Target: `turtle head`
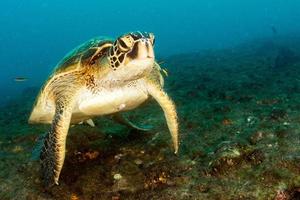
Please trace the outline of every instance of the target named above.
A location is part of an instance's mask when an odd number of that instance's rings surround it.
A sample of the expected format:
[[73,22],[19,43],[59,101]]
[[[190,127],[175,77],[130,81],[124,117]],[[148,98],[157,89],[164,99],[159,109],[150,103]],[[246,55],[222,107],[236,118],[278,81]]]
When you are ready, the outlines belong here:
[[112,46],[111,46],[108,54],[109,64],[116,74],[120,75],[124,79],[128,79],[128,80],[140,78],[152,69],[154,62],[154,52],[153,48],[154,44],[154,35],[151,33],[132,32],[127,34],[123,35],[116,39]]

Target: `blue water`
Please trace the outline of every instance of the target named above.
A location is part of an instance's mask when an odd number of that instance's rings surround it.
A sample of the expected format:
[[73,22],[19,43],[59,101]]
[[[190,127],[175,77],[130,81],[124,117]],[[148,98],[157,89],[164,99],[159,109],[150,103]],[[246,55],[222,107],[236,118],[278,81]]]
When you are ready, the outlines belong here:
[[[156,54],[163,58],[169,55],[196,51],[207,49],[226,48],[254,38],[273,36],[272,26],[278,34],[296,33],[300,31],[300,1],[294,0],[182,0],[165,1],[157,0],[108,1],[94,0],[85,1],[73,0],[1,0],[0,5],[0,43],[0,64],[0,90],[3,94],[1,100],[8,100],[15,95],[19,95],[24,88],[32,86],[40,86],[56,64],[68,51],[89,38],[100,35],[117,36],[130,31],[137,30],[152,32],[156,34]],[[18,76],[30,78],[25,82],[15,82],[14,78]]]

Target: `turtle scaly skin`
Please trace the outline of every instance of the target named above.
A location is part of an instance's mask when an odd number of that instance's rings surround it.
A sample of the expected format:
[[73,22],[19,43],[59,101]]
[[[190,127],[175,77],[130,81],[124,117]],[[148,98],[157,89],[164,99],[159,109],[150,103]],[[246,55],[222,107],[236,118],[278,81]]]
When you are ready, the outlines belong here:
[[103,38],[95,38],[78,47],[72,51],[58,64],[53,73],[40,91],[29,119],[29,123],[50,123],[51,127],[45,138],[40,157],[41,165],[42,177],[46,186],[51,186],[58,183],[61,170],[63,166],[65,155],[66,141],[68,130],[71,124],[82,122],[97,116],[111,114],[118,114],[117,118],[119,122],[128,126],[141,130],[147,130],[137,126],[123,118],[118,113],[136,108],[151,96],[157,101],[162,108],[171,134],[175,150],[175,154],[178,150],[178,128],[177,115],[174,103],[163,90],[163,79],[160,66],[155,62],[153,49],[154,41],[154,35],[150,33],[133,32],[121,36],[115,40]]

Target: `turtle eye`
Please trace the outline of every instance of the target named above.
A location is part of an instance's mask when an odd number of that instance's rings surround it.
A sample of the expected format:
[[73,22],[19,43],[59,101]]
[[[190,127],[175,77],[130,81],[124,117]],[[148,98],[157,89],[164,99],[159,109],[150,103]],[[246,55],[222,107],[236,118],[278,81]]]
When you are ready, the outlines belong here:
[[132,47],[134,42],[133,41],[132,37],[128,35],[126,36],[124,36],[118,39],[118,46],[120,50],[124,52],[129,51]]
[[149,38],[153,46],[155,43],[155,37],[153,33],[149,33]]

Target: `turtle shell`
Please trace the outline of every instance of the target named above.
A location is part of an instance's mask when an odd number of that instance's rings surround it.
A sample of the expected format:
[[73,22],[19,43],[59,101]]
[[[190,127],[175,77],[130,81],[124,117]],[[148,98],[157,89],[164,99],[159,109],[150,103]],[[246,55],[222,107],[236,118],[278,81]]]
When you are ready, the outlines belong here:
[[61,73],[63,73],[73,71],[82,67],[86,66],[87,65],[82,65],[80,64],[84,61],[93,61],[92,57],[93,58],[96,58],[100,55],[108,51],[108,47],[112,46],[113,40],[113,39],[106,37],[98,37],[91,39],[82,44],[75,48],[66,55],[57,65],[54,70],[48,78],[48,79],[44,84],[41,89],[38,95],[34,104],[35,109],[36,105],[42,102],[44,98],[45,94],[43,94],[46,87],[51,80]]
[[106,37],[96,37],[91,39],[80,45],[68,53],[57,65],[54,70],[53,75],[65,72],[71,71],[75,69],[79,68],[83,65],[78,64],[84,61],[91,62],[91,64],[93,64],[92,62],[97,58],[98,58],[105,53],[112,44],[113,43],[113,39]]

